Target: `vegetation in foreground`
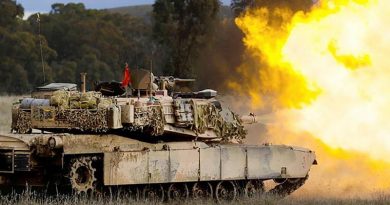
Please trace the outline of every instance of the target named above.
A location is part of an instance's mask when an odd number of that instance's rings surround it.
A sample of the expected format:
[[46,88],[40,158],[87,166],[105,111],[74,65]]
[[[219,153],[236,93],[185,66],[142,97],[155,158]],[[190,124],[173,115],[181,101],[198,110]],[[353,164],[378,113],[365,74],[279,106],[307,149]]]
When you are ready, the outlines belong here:
[[[0,199],[0,205],[24,204],[32,205],[30,204],[39,205],[64,204],[72,204],[95,205],[106,204],[110,205],[113,204],[117,205],[134,204],[138,205],[153,204],[161,204],[141,201],[135,201],[128,195],[97,197],[92,197],[69,195],[46,195],[42,193],[38,193],[26,190],[20,193],[14,193],[3,195]],[[259,197],[251,199],[240,198],[234,202],[227,202],[221,204],[231,204],[254,205],[313,205],[311,204],[320,205],[331,205],[335,204],[348,205],[369,205],[374,204],[381,205],[390,204],[390,195],[379,194],[369,199],[363,199],[355,198],[343,199],[320,197],[315,198],[313,197],[297,197],[291,196],[284,199],[280,199],[272,197]],[[199,201],[195,201],[191,200],[168,203],[160,203],[163,204],[197,204],[202,205],[217,204],[214,200],[210,199],[211,200]]]

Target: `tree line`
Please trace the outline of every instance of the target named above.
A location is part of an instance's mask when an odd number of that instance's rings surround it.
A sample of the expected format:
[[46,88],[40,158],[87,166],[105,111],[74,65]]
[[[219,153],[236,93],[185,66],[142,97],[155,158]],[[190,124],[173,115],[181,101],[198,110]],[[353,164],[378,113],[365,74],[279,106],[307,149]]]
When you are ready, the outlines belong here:
[[[148,69],[153,66],[153,72],[158,75],[171,75],[182,78],[197,78],[195,89],[209,88],[229,91],[227,84],[231,81],[243,81],[243,76],[235,69],[244,62],[253,60],[246,52],[243,41],[243,34],[235,24],[233,14],[226,15],[228,8],[221,6],[220,0],[155,0],[151,14],[144,17],[136,17],[129,14],[117,13],[106,10],[86,9],[82,3],[53,4],[49,13],[41,14],[39,20],[37,14],[31,15],[27,20],[23,20],[24,8],[14,0],[0,0],[0,79],[0,94],[25,94],[38,86],[52,82],[62,82],[79,83],[79,73],[84,72],[88,73],[88,84],[90,90],[95,81],[104,81],[121,80],[125,63],[129,64],[131,69],[144,68]],[[310,10],[313,0],[258,0],[238,1],[232,0],[232,8],[241,8],[237,11],[246,12],[245,8],[256,7],[264,7],[271,9],[285,6],[295,12]],[[258,72],[259,67],[254,64],[245,72],[250,73]],[[240,15],[235,9],[235,14]]]
[[[79,73],[84,72],[88,73],[89,86],[96,81],[102,81],[121,80],[124,66],[126,62],[130,65],[131,69],[142,68],[149,68],[153,61],[153,71],[158,74],[173,75],[183,78],[194,77],[202,78],[204,71],[219,75],[208,68],[215,66],[206,58],[223,57],[227,52],[217,46],[223,44],[219,38],[222,27],[227,30],[235,23],[231,20],[227,23],[218,15],[221,4],[218,0],[155,0],[150,22],[130,15],[110,12],[104,10],[86,9],[82,3],[52,4],[50,13],[38,15],[33,13],[27,20],[23,20],[24,12],[22,5],[18,4],[13,0],[0,0],[0,7],[0,58],[0,93],[22,94],[31,91],[34,87],[53,82],[69,82],[74,83],[79,81]],[[205,82],[198,87],[208,86]],[[229,34],[223,34],[226,40]],[[216,47],[215,51],[210,47]]]
[[[135,58],[143,59],[147,58],[146,50],[150,41],[145,39],[151,37],[151,29],[140,21],[128,15],[122,15],[103,11],[86,9],[83,4],[53,4],[50,13],[41,15],[33,14],[27,20],[23,20],[23,7],[12,0],[3,0],[0,4],[0,11],[2,15],[0,27],[0,93],[26,93],[36,86],[52,82],[77,82],[80,72],[88,72],[90,81],[107,80],[112,80],[120,78],[121,69],[124,63],[135,64]],[[42,62],[40,45],[42,45]]]

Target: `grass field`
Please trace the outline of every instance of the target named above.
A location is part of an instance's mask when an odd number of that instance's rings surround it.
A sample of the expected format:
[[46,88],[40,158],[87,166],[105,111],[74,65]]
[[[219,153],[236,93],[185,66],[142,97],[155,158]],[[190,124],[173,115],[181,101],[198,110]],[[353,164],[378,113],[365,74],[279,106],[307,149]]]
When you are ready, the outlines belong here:
[[[167,203],[157,203],[137,202],[127,196],[113,197],[108,196],[104,197],[89,198],[89,197],[67,195],[51,196],[43,196],[40,194],[28,192],[25,192],[20,194],[11,194],[7,196],[2,196],[0,199],[0,205],[20,204],[23,205],[46,205],[63,204],[98,205],[122,205],[133,204],[137,205],[156,204],[177,204],[190,205],[194,204],[203,205],[217,204],[212,200],[204,201],[192,201],[192,200]],[[390,199],[388,196],[380,196],[370,199],[342,199],[328,198],[319,196],[315,198],[296,198],[291,196],[284,199],[279,199],[268,197],[261,197],[249,200],[241,198],[233,202],[221,203],[228,205],[234,204],[247,205],[340,205],[369,205],[373,204],[384,205],[389,205]]]
[[8,132],[10,131],[11,121],[11,111],[12,105],[15,101],[16,103],[20,97],[18,96],[4,96],[0,97],[0,132]]
[[[323,191],[319,195],[317,191],[306,188],[314,185],[304,187],[296,193],[284,199],[278,199],[270,197],[261,197],[250,200],[240,198],[236,201],[228,204],[257,205],[321,205],[334,205],[338,204],[345,205],[372,205],[370,204],[386,205],[390,204],[390,194],[378,192],[369,196],[365,195],[364,198],[358,198],[354,197],[350,198],[346,198],[345,193],[340,193],[339,196],[325,196]],[[74,204],[99,205],[107,204],[112,205],[132,204],[141,205],[151,203],[139,202],[134,202],[131,198],[126,196],[116,197],[104,197],[88,198],[77,196],[68,195],[50,196],[45,195],[41,192],[39,193],[26,191],[20,194],[8,194],[0,196],[0,205],[16,204],[35,205]],[[17,101],[20,97],[16,96],[4,96],[0,98],[0,132],[10,132],[11,114],[11,108],[13,103]],[[171,204],[198,204],[202,205],[215,204],[213,200],[202,202],[188,200],[190,201],[173,203]],[[317,178],[311,178],[314,182]],[[388,180],[387,178],[383,178],[383,180]],[[319,182],[318,186],[322,186]],[[331,176],[323,176],[326,177],[333,177]],[[319,169],[322,167],[316,167]]]

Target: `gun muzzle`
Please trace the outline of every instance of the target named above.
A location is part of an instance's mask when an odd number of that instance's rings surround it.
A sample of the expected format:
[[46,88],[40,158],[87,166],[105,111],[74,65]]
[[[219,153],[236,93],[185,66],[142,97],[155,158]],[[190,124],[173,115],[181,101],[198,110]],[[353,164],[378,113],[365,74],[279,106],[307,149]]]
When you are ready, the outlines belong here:
[[255,115],[252,112],[250,115],[246,116],[242,116],[241,119],[242,123],[245,124],[252,124],[259,123],[259,117]]
[[195,79],[186,79],[176,78],[174,79],[175,83],[179,83],[184,82],[182,83],[187,82],[194,82],[197,80]]

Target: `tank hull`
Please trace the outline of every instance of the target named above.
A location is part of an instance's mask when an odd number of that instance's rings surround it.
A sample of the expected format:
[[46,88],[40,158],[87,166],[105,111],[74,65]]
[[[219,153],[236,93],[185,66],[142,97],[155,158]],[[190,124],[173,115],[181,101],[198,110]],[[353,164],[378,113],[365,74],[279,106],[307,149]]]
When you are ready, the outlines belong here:
[[[36,186],[46,186],[51,179],[53,183],[67,185],[80,192],[95,188],[95,184],[99,184],[103,187],[130,186],[139,187],[160,186],[169,187],[174,184],[193,185],[199,183],[209,183],[217,185],[223,182],[230,182],[241,183],[253,181],[262,182],[266,180],[286,181],[290,179],[302,179],[300,183],[306,179],[312,164],[316,164],[316,158],[315,153],[307,149],[282,145],[254,145],[209,143],[201,142],[178,142],[148,143],[129,138],[116,135],[84,135],[62,134],[1,134],[0,140],[0,185],[13,186],[25,186],[26,184]],[[82,178],[78,171],[84,167],[91,175],[84,176],[87,182],[79,183],[78,178]]]
[[193,143],[184,146],[179,143],[174,147],[170,147],[166,150],[126,151],[120,152],[108,152],[104,153],[104,185],[117,185],[140,184],[209,181],[234,180],[259,179],[264,180],[280,178],[305,178],[307,175],[315,159],[315,155],[308,150],[280,145],[258,146],[233,145],[203,146]]

